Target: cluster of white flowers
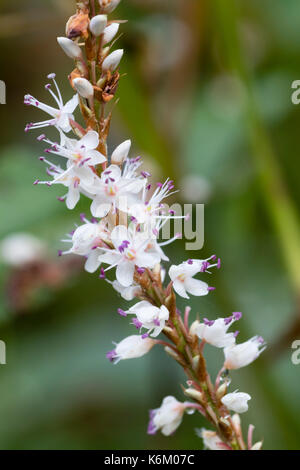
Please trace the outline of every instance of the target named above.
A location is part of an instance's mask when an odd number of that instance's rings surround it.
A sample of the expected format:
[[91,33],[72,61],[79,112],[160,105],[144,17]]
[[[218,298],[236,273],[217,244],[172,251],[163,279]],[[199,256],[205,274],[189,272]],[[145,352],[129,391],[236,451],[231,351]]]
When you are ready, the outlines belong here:
[[[81,215],[82,222],[64,241],[71,245],[59,254],[73,253],[85,258],[85,270],[91,273],[99,271],[99,277],[108,281],[124,300],[131,301],[136,298],[140,301],[127,309],[119,309],[118,313],[124,317],[130,316],[132,324],[140,333],[121,340],[107,356],[114,364],[122,360],[141,357],[150,351],[154,345],[163,343],[156,338],[163,332],[169,332],[174,326],[171,320],[171,312],[166,300],[174,291],[182,298],[207,295],[214,288],[194,276],[210,273],[211,268],[220,268],[221,262],[215,255],[205,260],[191,259],[169,268],[169,284],[164,288],[165,271],[160,264],[170,261],[161,248],[182,236],[178,233],[168,241],[160,242],[161,229],[171,220],[178,218],[174,211],[165,209],[164,200],[174,193],[174,183],[169,179],[153,188],[149,173],[141,169],[142,162],[140,158],[129,158],[131,141],[127,140],[118,145],[109,156],[105,142],[101,141],[101,129],[91,125],[94,109],[94,100],[105,87],[106,83],[119,79],[118,68],[124,50],[111,51],[109,44],[118,32],[119,23],[107,22],[107,15],[118,5],[120,0],[99,0],[101,14],[93,17],[89,22],[89,33],[95,38],[101,37],[100,43],[103,47],[98,80],[91,80],[86,72],[87,67],[80,43],[64,36],[57,39],[64,52],[76,62],[76,76],[70,80],[76,94],[65,105],[54,74],[47,76],[52,83],[45,86],[56,103],[56,108],[42,103],[31,95],[25,95],[25,103],[36,107],[51,116],[47,120],[26,125],[26,131],[51,126],[58,130],[58,142],[52,142],[43,133],[37,140],[48,145],[44,153],[54,156],[54,163],[43,156],[39,159],[47,164],[48,181],[36,180],[34,184],[63,185],[68,191],[58,200],[65,201],[68,209],[74,209],[82,195],[90,199],[91,220]],[[206,343],[224,350],[225,359],[222,370],[238,369],[249,364],[257,358],[264,348],[262,339],[256,336],[244,343],[236,344],[237,332],[227,332],[233,323],[241,318],[241,313],[234,313],[228,318],[214,320],[195,321],[189,329],[186,323],[186,335],[191,335],[201,348]],[[164,435],[171,435],[180,424],[185,411],[197,409],[197,405],[188,402],[180,403],[173,397],[166,397],[160,408],[152,411],[148,432],[152,434],[160,429]],[[242,413],[248,410],[247,402],[251,398],[248,394],[237,392],[227,393],[227,389],[220,398],[221,404],[228,412]],[[225,448],[219,437],[214,432],[203,431],[202,436],[207,448]],[[87,114],[87,129],[83,128],[75,119],[74,114],[79,104],[83,115]],[[115,268],[115,279],[106,279],[106,273]],[[151,283],[154,276],[160,288],[159,293]]]

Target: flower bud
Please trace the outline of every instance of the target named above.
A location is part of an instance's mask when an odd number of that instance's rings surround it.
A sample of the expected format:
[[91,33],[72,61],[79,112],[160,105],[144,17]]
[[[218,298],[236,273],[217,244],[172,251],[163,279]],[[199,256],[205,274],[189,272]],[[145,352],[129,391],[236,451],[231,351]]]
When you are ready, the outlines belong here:
[[262,441],[260,441],[256,443],[251,447],[250,451],[251,450],[260,450],[262,449],[262,445],[263,445]]
[[191,335],[195,335],[197,334],[197,330],[200,323],[198,320],[195,320],[191,325],[190,329],[190,333]]
[[99,4],[102,11],[102,12],[107,13],[111,13],[119,4],[121,0],[99,0]]
[[120,49],[118,49],[110,54],[105,58],[103,62],[102,67],[103,72],[107,72],[108,70],[113,71],[117,68],[122,58],[124,51]]
[[232,392],[234,393],[229,393],[224,396],[221,400],[224,405],[230,410],[235,412],[239,414],[248,411],[248,404],[247,402],[252,398],[249,394],[241,392]]
[[79,46],[74,42],[72,40],[65,37],[58,37],[57,40],[59,44],[68,57],[69,57],[75,60],[78,59],[82,58],[82,52]]
[[94,17],[91,19],[89,27],[93,35],[97,37],[101,35],[104,31],[106,27],[107,23],[107,16],[105,15],[98,15]]
[[227,390],[227,384],[225,383],[223,383],[218,389],[216,393],[217,398],[220,399],[226,394]]
[[111,159],[111,163],[114,164],[120,165],[125,161],[128,156],[131,146],[131,140],[126,140],[117,147],[112,154]]
[[189,388],[184,391],[185,395],[201,403],[203,402],[203,396],[201,392],[192,388]]
[[103,36],[103,45],[104,45],[110,42],[116,35],[119,29],[119,24],[117,23],[113,23],[111,24],[105,28]]
[[80,96],[87,99],[91,98],[94,94],[94,90],[92,85],[87,79],[83,78],[76,78],[73,80],[73,84],[76,90]]

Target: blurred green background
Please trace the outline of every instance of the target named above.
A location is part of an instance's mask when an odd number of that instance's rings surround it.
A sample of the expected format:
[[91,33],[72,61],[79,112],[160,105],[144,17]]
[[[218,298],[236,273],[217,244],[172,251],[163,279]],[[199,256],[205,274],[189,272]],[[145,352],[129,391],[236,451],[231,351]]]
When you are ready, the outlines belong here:
[[[291,103],[291,83],[300,77],[300,4],[298,0],[123,0],[114,17],[129,19],[122,27],[124,34],[119,42],[127,51],[120,71],[126,75],[121,81],[110,141],[111,147],[130,136],[134,142],[133,155],[142,154],[157,179],[170,174],[182,189],[181,202],[205,203],[205,246],[200,252],[184,254],[184,242],[178,242],[166,251],[174,261],[195,257],[205,258],[215,252],[222,258],[223,266],[209,281],[218,288],[208,298],[191,300],[193,318],[198,314],[213,318],[242,310],[240,342],[255,334],[261,334],[269,344],[268,351],[253,365],[232,374],[232,391],[237,388],[252,395],[249,412],[243,416],[243,423],[256,425],[255,440],[264,439],[265,449],[300,449],[300,367],[291,363],[292,341],[300,339],[299,170],[299,144],[300,108]],[[142,359],[123,362],[113,367],[105,358],[105,352],[111,348],[111,343],[133,333],[132,327],[115,312],[126,303],[104,283],[83,271],[80,258],[57,258],[57,250],[63,245],[60,241],[78,222],[80,213],[89,210],[83,199],[75,211],[69,212],[55,197],[63,194],[63,189],[31,185],[36,178],[44,178],[44,167],[37,159],[43,147],[35,141],[35,134],[24,134],[25,123],[43,118],[38,111],[23,106],[23,95],[28,92],[49,103],[44,86],[48,72],[56,72],[66,100],[73,95],[66,78],[73,64],[56,45],[56,37],[64,34],[66,20],[74,11],[74,0],[28,0],[24,2],[0,1],[0,78],[7,84],[7,104],[0,106],[1,137],[0,144],[0,240],[17,233],[29,233],[39,238],[46,247],[39,258],[24,266],[12,266],[5,262],[5,252],[1,263],[0,338],[7,343],[7,365],[0,366],[0,449],[199,449],[203,447],[193,428],[206,425],[199,416],[186,416],[182,425],[173,437],[147,436],[148,409],[157,407],[165,395],[171,394],[184,400],[179,384],[186,381],[180,369],[158,348]],[[209,367],[214,375],[221,364],[222,354],[208,349]]]

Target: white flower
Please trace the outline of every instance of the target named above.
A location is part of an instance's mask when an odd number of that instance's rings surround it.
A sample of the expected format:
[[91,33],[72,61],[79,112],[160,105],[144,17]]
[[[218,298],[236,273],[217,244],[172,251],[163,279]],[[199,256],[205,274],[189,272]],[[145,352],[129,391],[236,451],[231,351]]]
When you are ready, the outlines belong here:
[[260,336],[256,336],[243,343],[225,348],[224,351],[225,358],[224,367],[229,370],[234,369],[238,369],[248,365],[258,358],[265,348],[264,341]]
[[78,105],[78,96],[77,94],[69,101],[64,105],[61,93],[56,82],[55,78],[55,74],[49,74],[48,78],[54,81],[55,87],[57,91],[57,96],[52,90],[50,84],[46,85],[46,88],[50,93],[56,102],[58,107],[57,109],[53,107],[45,104],[30,95],[25,95],[24,102],[27,105],[31,105],[40,109],[50,115],[51,119],[43,121],[36,123],[31,123],[26,126],[25,130],[35,129],[50,126],[55,126],[60,130],[67,133],[73,129],[70,124],[70,120],[74,119],[73,113]]
[[58,43],[66,54],[69,57],[75,60],[77,59],[81,59],[82,57],[82,52],[79,46],[73,41],[72,40],[65,37],[58,37],[57,39]]
[[101,177],[97,179],[93,190],[94,196],[91,206],[91,212],[94,217],[105,217],[112,208],[114,210],[121,207],[122,211],[127,211],[130,203],[137,200],[137,195],[143,187],[144,181],[134,175],[127,177],[126,173],[122,172],[120,168],[116,165],[110,165],[106,170],[102,172]]
[[203,439],[204,446],[206,449],[213,450],[229,450],[219,437],[216,432],[204,429],[200,429],[202,430],[196,430],[196,434],[201,438]]
[[211,321],[204,319],[203,323],[198,323],[198,325],[193,327],[193,332],[202,340],[218,348],[224,348],[232,345],[235,343],[236,333],[227,333],[227,331],[232,324],[236,321],[240,319],[242,315],[240,312],[234,312],[232,316],[228,318],[218,318],[217,320]]
[[110,269],[116,266],[116,276],[118,281],[122,286],[127,287],[132,286],[135,267],[142,268],[153,268],[156,264],[160,262],[160,256],[155,252],[147,252],[147,238],[146,241],[143,234],[131,229],[127,229],[124,225],[119,225],[113,229],[111,236],[111,240],[115,248],[114,250],[108,250],[107,248],[105,255],[100,255],[99,260],[100,261],[106,264],[110,264],[110,267],[105,270]]
[[172,265],[169,270],[169,275],[173,283],[173,287],[177,294],[184,298],[189,298],[188,293],[195,296],[203,296],[208,294],[211,288],[204,282],[193,278],[193,276],[200,272],[201,269],[199,265],[191,260],[178,265]]
[[122,298],[128,301],[129,301],[133,300],[136,296],[137,293],[141,290],[140,286],[134,283],[133,284],[132,286],[126,287],[123,286],[116,280],[112,282],[108,281],[108,282],[112,284],[113,288],[120,294]]
[[109,233],[106,227],[106,224],[103,220],[99,223],[92,223],[85,219],[86,223],[78,227],[74,232],[70,240],[63,240],[67,242],[71,241],[72,245],[71,249],[61,254],[73,253],[74,254],[86,257],[85,270],[90,273],[94,273],[100,266],[99,255],[102,253],[101,248],[103,245],[103,241],[109,239]]
[[175,431],[180,425],[182,421],[183,415],[186,408],[185,404],[178,401],[172,396],[168,396],[164,398],[160,408],[155,409],[150,411],[150,419],[148,427],[148,434],[154,434],[160,429],[163,435],[168,436],[175,432]]
[[99,0],[99,5],[103,12],[107,13],[111,13],[119,4],[121,0]]
[[99,145],[99,136],[96,131],[90,130],[79,140],[66,138],[64,145],[59,145],[48,140],[43,138],[43,140],[51,145],[51,148],[46,150],[46,152],[61,156],[68,159],[73,163],[79,167],[88,166],[95,166],[102,163],[106,162],[106,157],[96,150]]
[[105,72],[109,71],[113,72],[118,66],[121,60],[124,53],[124,50],[118,49],[113,52],[107,56],[104,60],[102,64],[102,71]]
[[113,23],[111,24],[105,28],[103,35],[103,45],[105,45],[111,41],[116,35],[119,29],[119,24],[117,23]]
[[73,80],[73,84],[78,94],[84,98],[88,99],[93,97],[94,93],[94,89],[92,85],[88,80],[84,78],[78,77]]
[[245,412],[248,411],[248,404],[247,402],[252,398],[249,394],[241,392],[235,391],[236,392],[226,394],[221,400],[224,405],[230,410],[236,413],[240,414]]
[[91,19],[89,27],[93,35],[97,37],[101,35],[104,31],[106,27],[107,23],[107,16],[105,15],[97,15]]
[[142,338],[142,336],[137,335],[133,335],[126,338],[116,345],[115,349],[108,352],[106,356],[109,360],[116,363],[122,360],[142,357],[144,355],[148,353],[156,343],[154,339],[148,338]]
[[16,233],[8,236],[1,241],[0,246],[0,252],[2,260],[7,264],[15,267],[19,267],[27,264],[33,262],[37,261],[43,258],[45,254],[45,246],[39,239],[35,237],[30,234],[24,233]]
[[153,305],[147,301],[141,301],[136,304],[129,309],[126,313],[136,315],[136,320],[135,318],[134,324],[138,329],[143,328],[148,329],[148,334],[152,334],[153,337],[157,337],[161,332],[165,326],[165,322],[169,319],[169,312],[167,308],[163,305],[159,308]]

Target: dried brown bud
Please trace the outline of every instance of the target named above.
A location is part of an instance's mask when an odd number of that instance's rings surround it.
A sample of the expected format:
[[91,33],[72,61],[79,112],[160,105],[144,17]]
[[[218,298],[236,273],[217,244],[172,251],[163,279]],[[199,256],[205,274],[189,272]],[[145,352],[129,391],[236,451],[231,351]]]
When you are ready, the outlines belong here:
[[120,77],[119,73],[117,72],[116,71],[106,83],[102,93],[102,100],[106,103],[110,101],[113,99],[117,90]]
[[82,10],[84,11],[80,11],[71,17],[70,18],[67,23],[66,28],[66,36],[70,39],[74,39],[80,37],[87,39],[89,36],[89,25],[90,21],[88,13],[86,10]]

